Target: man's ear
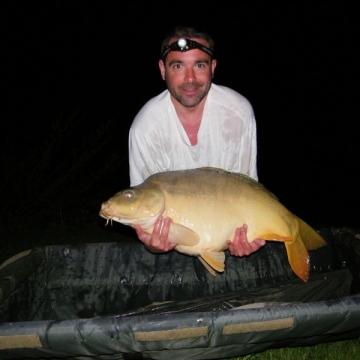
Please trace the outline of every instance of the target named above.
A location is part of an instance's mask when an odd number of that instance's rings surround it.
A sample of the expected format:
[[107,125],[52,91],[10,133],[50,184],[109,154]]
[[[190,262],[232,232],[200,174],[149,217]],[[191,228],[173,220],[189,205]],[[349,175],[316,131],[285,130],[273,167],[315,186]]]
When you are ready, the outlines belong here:
[[163,61],[163,60],[160,59],[159,62],[159,67],[162,79],[164,80],[166,79],[165,76],[165,65]]
[[214,78],[215,69],[217,64],[217,60],[215,59],[213,59],[211,64],[212,70],[212,78]]

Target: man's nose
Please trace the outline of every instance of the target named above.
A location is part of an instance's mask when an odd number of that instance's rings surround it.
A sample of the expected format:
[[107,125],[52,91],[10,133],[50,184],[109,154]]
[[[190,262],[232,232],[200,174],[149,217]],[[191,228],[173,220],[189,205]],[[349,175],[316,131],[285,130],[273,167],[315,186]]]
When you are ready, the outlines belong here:
[[196,77],[194,69],[190,68],[188,69],[186,69],[185,74],[185,81],[187,82],[191,82],[195,81]]

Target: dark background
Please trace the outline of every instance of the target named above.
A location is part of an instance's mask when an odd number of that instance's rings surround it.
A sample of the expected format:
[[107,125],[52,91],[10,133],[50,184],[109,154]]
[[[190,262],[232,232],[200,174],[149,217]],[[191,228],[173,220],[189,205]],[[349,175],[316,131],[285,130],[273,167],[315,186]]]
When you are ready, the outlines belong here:
[[[129,184],[127,162],[127,139],[129,126],[142,105],[165,88],[158,71],[158,60],[161,40],[169,29],[179,23],[194,25],[209,31],[215,38],[218,64],[213,82],[231,87],[247,97],[254,107],[258,129],[258,166],[259,180],[279,197],[282,204],[314,226],[358,226],[359,183],[358,81],[359,26],[356,1],[302,2],[270,2],[266,1],[165,3],[106,1],[1,1],[1,9],[3,64],[1,70],[3,91],[1,147],[5,179],[11,171],[10,166],[22,168],[21,160],[34,150],[35,158],[46,152],[55,121],[64,121],[78,111],[81,115],[80,125],[74,126],[57,150],[56,160],[52,160],[45,173],[58,177],[60,164],[71,156],[76,157],[76,145],[92,136],[102,124],[111,119],[110,140],[82,171],[83,176],[70,177],[62,196],[71,195],[73,209],[95,217],[102,200]],[[26,183],[26,173],[4,183],[2,202],[8,204],[7,215],[22,205],[23,194],[18,190],[39,198]],[[86,193],[75,196],[76,188],[112,154],[120,151],[118,166],[104,172]],[[20,224],[24,215],[11,215]],[[52,177],[45,185],[51,188]]]

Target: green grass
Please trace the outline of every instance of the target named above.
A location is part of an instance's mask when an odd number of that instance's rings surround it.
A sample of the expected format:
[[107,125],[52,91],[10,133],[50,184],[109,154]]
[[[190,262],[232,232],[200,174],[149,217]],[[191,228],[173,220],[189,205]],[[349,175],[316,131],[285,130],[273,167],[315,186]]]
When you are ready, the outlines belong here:
[[268,350],[260,353],[247,355],[241,357],[229,358],[229,360],[355,360],[360,359],[360,343],[359,339],[355,339],[351,340],[326,343],[312,346],[304,347],[284,348]]

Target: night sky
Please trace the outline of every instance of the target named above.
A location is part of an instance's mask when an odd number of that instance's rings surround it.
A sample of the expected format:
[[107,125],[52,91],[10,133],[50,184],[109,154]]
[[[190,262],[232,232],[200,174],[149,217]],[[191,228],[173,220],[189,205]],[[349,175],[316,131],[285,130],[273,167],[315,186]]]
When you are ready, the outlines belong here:
[[[71,143],[110,118],[114,120],[112,132],[118,137],[113,146],[126,154],[128,130],[133,118],[145,102],[166,88],[158,70],[160,42],[170,28],[180,23],[198,26],[210,32],[214,37],[218,62],[214,82],[231,87],[247,97],[254,107],[258,132],[258,166],[259,180],[279,197],[280,201],[296,214],[311,223],[329,226],[359,226],[359,133],[358,129],[359,65],[359,30],[356,1],[304,2],[277,2],[277,6],[267,1],[215,2],[215,4],[196,2],[153,5],[154,2],[132,2],[131,6],[121,1],[13,1],[1,1],[3,66],[1,70],[2,86],[5,91],[3,98],[1,142],[2,156],[15,152],[27,152],[46,143],[53,120],[60,114],[70,114],[78,108],[86,115],[86,126],[72,134]],[[127,162],[109,182],[109,193],[114,193],[128,183]]]

